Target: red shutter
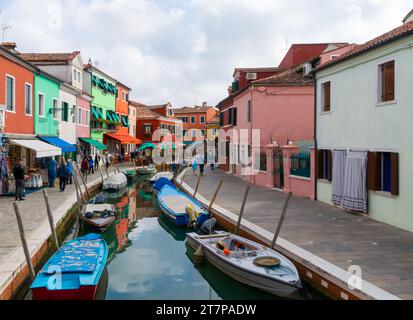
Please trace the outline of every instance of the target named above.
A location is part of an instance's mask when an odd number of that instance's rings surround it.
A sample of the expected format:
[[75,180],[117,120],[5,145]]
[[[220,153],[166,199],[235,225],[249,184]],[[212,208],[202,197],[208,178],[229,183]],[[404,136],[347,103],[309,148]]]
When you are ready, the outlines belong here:
[[392,153],[391,156],[391,194],[395,196],[399,196],[399,154],[397,153]]

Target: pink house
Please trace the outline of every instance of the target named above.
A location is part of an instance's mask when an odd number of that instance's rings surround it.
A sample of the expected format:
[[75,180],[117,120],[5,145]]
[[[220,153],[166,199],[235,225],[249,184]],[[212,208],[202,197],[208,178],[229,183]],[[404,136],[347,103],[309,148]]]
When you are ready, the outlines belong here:
[[86,154],[90,154],[90,144],[86,143],[83,139],[90,138],[90,105],[93,97],[88,94],[84,92],[77,97],[76,124],[76,134],[78,142],[80,149],[79,155],[82,156]]

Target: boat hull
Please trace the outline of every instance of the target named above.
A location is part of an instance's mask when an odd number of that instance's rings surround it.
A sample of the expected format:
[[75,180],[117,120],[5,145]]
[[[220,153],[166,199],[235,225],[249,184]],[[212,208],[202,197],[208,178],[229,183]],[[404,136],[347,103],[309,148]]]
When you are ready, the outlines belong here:
[[191,248],[195,250],[202,245],[206,260],[227,275],[237,281],[280,297],[289,297],[301,287],[279,281],[276,279],[272,279],[268,277],[264,277],[247,271],[229,263],[226,259],[222,259],[209,248],[204,246],[203,244],[192,237],[187,235],[187,243]]
[[33,300],[41,300],[39,301],[54,300],[95,300],[98,285],[95,286],[83,286],[78,289],[72,290],[48,290],[45,288],[40,288],[32,289]]

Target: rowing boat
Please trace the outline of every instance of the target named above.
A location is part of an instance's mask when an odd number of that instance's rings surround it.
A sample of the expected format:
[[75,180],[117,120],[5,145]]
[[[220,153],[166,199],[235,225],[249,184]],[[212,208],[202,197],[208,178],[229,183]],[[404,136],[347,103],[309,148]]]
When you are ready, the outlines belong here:
[[93,204],[88,204],[83,208],[81,216],[82,221],[91,226],[99,229],[104,228],[111,224],[115,219],[115,209],[113,205],[107,204],[101,204],[97,205]]

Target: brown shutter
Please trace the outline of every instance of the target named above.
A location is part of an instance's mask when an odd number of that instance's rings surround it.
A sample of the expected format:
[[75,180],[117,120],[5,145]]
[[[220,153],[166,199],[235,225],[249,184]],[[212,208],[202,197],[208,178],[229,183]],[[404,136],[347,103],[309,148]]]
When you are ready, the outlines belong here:
[[390,101],[394,100],[395,96],[394,91],[394,85],[395,83],[394,78],[395,74],[394,69],[395,66],[394,61],[393,61],[386,63],[384,66],[384,84],[385,82],[384,89],[384,101]]
[[391,194],[395,196],[399,196],[399,154],[397,153],[391,153]]
[[331,83],[329,82],[327,82],[323,84],[324,88],[324,102],[323,111],[330,111],[331,107],[330,108],[331,92]]
[[323,150],[318,150],[317,148],[316,153],[316,178],[319,179],[324,179],[323,172],[323,161],[324,163],[323,156]]
[[376,152],[369,152],[368,155],[367,171],[368,189],[374,191],[379,191],[381,188],[381,169],[380,171],[381,165],[381,154]]
[[333,164],[332,157],[332,150],[328,150],[327,152],[328,162],[328,175],[327,180],[331,182],[332,180],[332,171],[333,167],[332,169]]

